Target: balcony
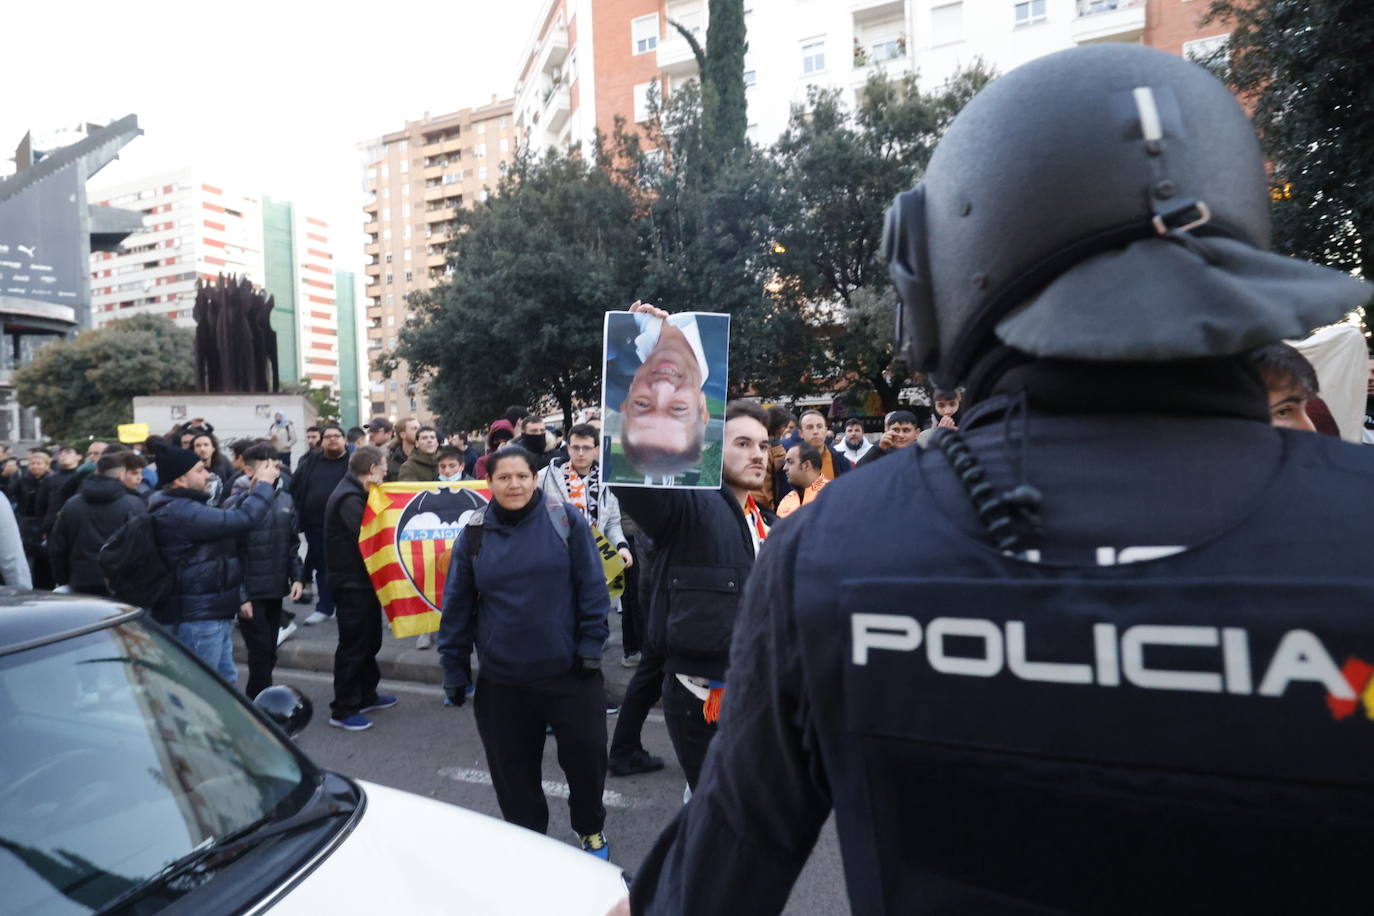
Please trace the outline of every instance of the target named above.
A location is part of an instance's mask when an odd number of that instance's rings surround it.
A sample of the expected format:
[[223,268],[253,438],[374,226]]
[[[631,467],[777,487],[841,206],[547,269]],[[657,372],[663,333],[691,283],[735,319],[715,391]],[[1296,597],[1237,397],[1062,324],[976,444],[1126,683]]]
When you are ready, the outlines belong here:
[[380,243],[375,242],[366,244],[364,250],[367,255],[376,256],[380,256],[381,247]]
[[378,277],[381,273],[381,264],[367,264],[365,267],[366,274],[370,277]]
[[[661,71],[672,76],[690,76],[697,72],[698,64],[691,47],[676,29],[669,25],[667,38],[660,43],[657,49],[657,62]],[[705,34],[694,30],[694,36],[705,49]]]
[[426,260],[426,266],[429,268],[444,267],[447,261],[447,256],[443,254],[428,254]]
[[556,27],[550,31],[539,51],[535,73],[557,74],[566,58],[569,50],[568,35],[565,27]]
[[451,207],[445,207],[425,211],[425,219],[426,223],[431,224],[438,222],[451,220],[456,218],[457,214],[455,209]]
[[553,133],[560,131],[570,115],[571,106],[570,89],[565,86],[555,85],[546,90],[541,107],[540,123],[544,130]]
[[905,17],[905,0],[851,0],[849,6],[853,19],[858,22],[862,22]]
[[447,195],[448,188],[443,185],[439,184],[440,185],[428,186],[424,189],[424,195],[423,199],[427,202],[444,199]]
[[1079,44],[1107,41],[1124,42],[1138,42],[1142,37],[1146,19],[1146,0],[1076,0],[1076,16],[1071,25],[1072,39]]
[[378,235],[381,231],[380,223],[374,219],[364,224],[363,230],[365,234],[372,235]]
[[442,177],[444,170],[444,166],[439,164],[427,166],[423,169],[423,179],[428,180]]

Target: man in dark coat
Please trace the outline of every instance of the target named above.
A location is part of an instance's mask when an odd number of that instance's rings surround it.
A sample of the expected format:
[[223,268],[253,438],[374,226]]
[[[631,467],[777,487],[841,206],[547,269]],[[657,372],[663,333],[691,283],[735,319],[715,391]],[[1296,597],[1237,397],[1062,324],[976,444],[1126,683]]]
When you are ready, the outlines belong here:
[[30,448],[27,453],[27,466],[16,482],[17,504],[16,514],[25,551],[31,565],[33,587],[40,589],[51,589],[54,585],[47,553],[43,548],[43,508],[41,497],[44,479],[51,474],[51,454],[42,448]]
[[324,558],[325,548],[324,524],[326,505],[330,495],[347,471],[349,458],[344,431],[338,424],[330,423],[323,427],[320,449],[306,454],[298,466],[291,489],[298,515],[300,527],[307,540],[307,553],[305,561],[305,576],[315,576],[318,599],[314,611],[302,621],[307,625],[317,624],[333,616],[335,612],[335,604]]
[[751,494],[766,480],[770,443],[766,427],[767,415],[757,404],[736,401],[727,406],[722,467],[723,484],[719,491],[614,487],[623,508],[653,540],[655,547],[647,640],[652,650],[664,657],[663,710],[670,737],[689,786],[694,789],[713,734],[726,681],[730,640],[742,588],[775,516],[757,505]]
[[242,572],[238,557],[238,537],[262,524],[270,509],[279,471],[274,461],[258,468],[248,497],[234,510],[208,506],[207,484],[211,473],[193,451],[167,446],[157,456],[159,479],[167,482],[149,501],[157,547],[166,568],[174,574],[174,593],[153,611],[155,619],[167,626],[174,626],[179,639],[230,683],[235,683],[238,677],[233,663],[231,633],[235,615],[252,606],[241,600]]
[[[283,596],[289,592],[292,601],[298,600],[303,590],[303,566],[299,549],[299,531],[293,499],[280,478],[275,485],[269,512],[263,524],[239,536],[239,556],[243,571],[242,600],[252,604],[251,612],[242,616],[240,627],[248,657],[248,681],[245,693],[251,699],[271,684],[283,611]],[[279,460],[279,454],[271,443],[260,442],[246,449],[243,456],[246,474],[253,476],[261,465]],[[225,508],[235,508],[247,498],[249,491],[246,487],[235,490],[226,502]]]
[[387,480],[387,455],[375,446],[358,447],[348,458],[348,471],[328,499],[324,525],[326,570],[335,593],[339,639],[334,661],[334,698],[331,704],[330,725],[357,732],[372,726],[363,713],[396,705],[397,698],[376,693],[381,674],[375,658],[382,644],[382,609],[357,542],[369,490]]
[[126,462],[132,455],[118,453],[103,455],[96,464],[96,472],[85,479],[76,493],[59,512],[49,535],[47,547],[54,578],[58,585],[68,585],[75,592],[103,596],[109,594],[98,560],[101,547],[130,516],[147,512],[143,500],[125,486]]

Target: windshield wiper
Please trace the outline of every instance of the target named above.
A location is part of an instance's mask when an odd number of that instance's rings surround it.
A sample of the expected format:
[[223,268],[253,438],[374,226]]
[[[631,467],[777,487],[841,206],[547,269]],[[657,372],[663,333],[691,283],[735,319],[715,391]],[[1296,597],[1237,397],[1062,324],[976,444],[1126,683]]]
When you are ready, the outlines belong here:
[[[186,854],[169,863],[144,882],[109,901],[101,908],[100,913],[113,913],[156,889],[165,887],[176,878],[201,868],[211,859],[225,858],[248,849],[266,840],[339,816],[351,814],[356,806],[342,804],[329,793],[322,782],[310,800],[294,814],[278,821],[269,815],[221,837],[208,837]],[[327,798],[329,803],[321,804]]]

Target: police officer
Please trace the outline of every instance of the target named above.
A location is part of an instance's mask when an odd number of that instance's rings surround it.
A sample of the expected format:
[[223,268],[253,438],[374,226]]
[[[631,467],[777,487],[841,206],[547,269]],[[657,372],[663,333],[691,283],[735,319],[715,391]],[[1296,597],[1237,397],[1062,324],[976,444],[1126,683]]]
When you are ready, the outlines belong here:
[[831,484],[825,499],[775,528],[748,583],[732,648],[730,691],[696,794],[655,845],[632,885],[634,913],[778,913],[833,807],[854,913],[1329,912],[1368,895],[1364,877],[1374,844],[1374,690],[1374,569],[1367,560],[1374,533],[1374,461],[1354,445],[1268,426],[1264,389],[1244,356],[1251,349],[1334,321],[1369,298],[1369,288],[1345,275],[1272,254],[1264,162],[1243,111],[1223,86],[1195,64],[1140,46],[1092,44],[1033,61],[991,84],[954,121],[917,189],[900,196],[889,216],[886,249],[902,306],[910,364],[968,391],[961,427]]

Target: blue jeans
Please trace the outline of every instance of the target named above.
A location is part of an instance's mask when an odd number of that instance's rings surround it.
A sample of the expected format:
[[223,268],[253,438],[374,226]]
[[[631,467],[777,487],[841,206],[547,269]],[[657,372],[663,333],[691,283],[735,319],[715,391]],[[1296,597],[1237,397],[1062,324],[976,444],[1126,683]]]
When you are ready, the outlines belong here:
[[237,682],[237,673],[233,659],[232,633],[233,619],[183,622],[178,625],[177,636],[192,652],[231,684]]
[[335,603],[325,567],[324,529],[305,528],[304,532],[307,543],[307,553],[305,561],[305,567],[307,578],[313,572],[315,581],[317,600],[314,610],[329,617],[335,616]]

